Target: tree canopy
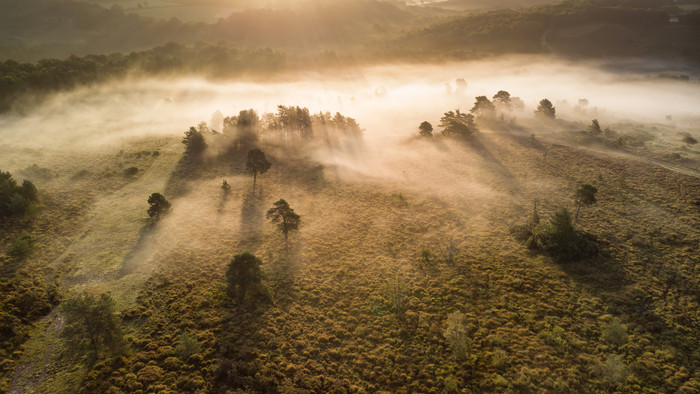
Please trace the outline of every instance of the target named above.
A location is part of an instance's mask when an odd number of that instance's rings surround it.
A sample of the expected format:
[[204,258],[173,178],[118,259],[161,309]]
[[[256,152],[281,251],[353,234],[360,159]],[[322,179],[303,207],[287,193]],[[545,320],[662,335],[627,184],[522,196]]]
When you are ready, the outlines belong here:
[[262,261],[248,251],[241,254],[235,255],[229,264],[226,275],[228,281],[229,291],[235,296],[239,303],[242,303],[246,298],[251,299],[257,299],[261,297],[268,300],[269,294],[262,281],[264,275],[261,269]]
[[432,124],[426,121],[423,121],[419,126],[419,135],[422,137],[432,137],[433,128]]
[[34,202],[38,201],[38,191],[34,184],[28,180],[24,180],[21,185],[17,183],[9,172],[0,171],[0,218],[7,218],[11,217],[22,216],[29,213]]
[[247,170],[254,176],[253,192],[255,192],[256,179],[258,174],[263,174],[268,171],[272,164],[267,160],[263,151],[257,148],[253,148],[248,153],[246,165]]
[[62,334],[75,348],[89,351],[94,358],[99,358],[100,352],[105,351],[111,354],[117,353],[123,349],[123,336],[115,310],[115,302],[109,294],[105,293],[97,297],[87,293],[82,293],[77,296],[62,302],[61,309],[66,317]]
[[170,202],[160,193],[154,193],[149,196],[147,203],[150,205],[147,211],[148,215],[152,218],[156,220],[160,219],[161,215],[165,214],[170,211],[171,206]]
[[503,90],[499,90],[493,97],[493,104],[503,110],[511,111],[512,107],[512,102],[510,93]]
[[446,112],[441,119],[439,126],[443,128],[442,134],[449,137],[467,137],[478,131],[474,122],[474,115],[462,113],[458,108],[454,111]]
[[485,96],[479,96],[475,98],[475,104],[470,111],[477,119],[487,119],[492,118],[495,114],[495,107],[493,103]]
[[550,100],[546,99],[542,99],[539,104],[535,112],[536,116],[547,119],[554,119],[556,115],[556,110]]
[[202,132],[195,127],[190,127],[185,133],[182,142],[185,146],[185,155],[189,157],[199,157],[203,153],[207,146]]
[[280,199],[272,205],[275,205],[267,211],[266,218],[278,225],[278,229],[284,234],[285,240],[285,244],[287,244],[288,238],[288,234],[292,231],[298,230],[300,222],[300,216],[294,212],[294,211],[284,199]]

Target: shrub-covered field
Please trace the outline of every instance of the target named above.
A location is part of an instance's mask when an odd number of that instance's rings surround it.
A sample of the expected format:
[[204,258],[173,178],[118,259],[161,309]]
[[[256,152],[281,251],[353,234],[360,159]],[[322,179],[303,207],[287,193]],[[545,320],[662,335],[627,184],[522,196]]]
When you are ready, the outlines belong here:
[[[86,392],[234,392],[519,391],[593,392],[598,391],[692,391],[700,389],[697,261],[700,223],[700,179],[614,152],[580,148],[549,140],[547,135],[517,132],[479,133],[463,141],[440,138],[411,140],[377,157],[361,149],[356,153],[357,167],[322,166],[313,159],[316,149],[281,141],[274,131],[256,142],[246,139],[231,144],[225,135],[204,134],[208,146],[200,158],[180,157],[170,140],[134,142],[121,152],[104,152],[90,156],[96,163],[85,173],[79,167],[56,169],[67,182],[37,182],[44,207],[28,227],[39,243],[55,239],[40,224],[63,236],[65,251],[80,250],[81,259],[39,248],[27,264],[47,263],[61,285],[63,296],[71,299],[84,288],[94,293],[109,291],[116,304],[124,341],[122,352],[102,352],[94,359],[67,351],[61,329],[65,315],[60,308],[36,325],[31,339],[13,356],[5,355],[5,387],[49,391],[56,387],[79,387]],[[596,185],[597,203],[582,207],[577,226],[597,238],[597,253],[578,261],[560,261],[528,249],[511,231],[528,220],[534,203],[544,224],[560,206],[575,212],[574,193],[581,183]],[[263,282],[273,298],[272,304],[251,298],[240,302],[229,290],[226,273],[233,256],[248,251],[262,260]],[[265,220],[265,212],[282,198],[302,217],[299,230],[290,232],[288,248],[277,226]],[[121,230],[133,229],[98,253],[79,238],[110,236],[97,226],[114,219],[121,208],[134,217]],[[90,208],[87,222],[62,221],[67,208],[47,206],[59,194],[67,204],[86,194]],[[245,166],[248,147],[260,146],[272,166],[258,177],[255,195]],[[150,192],[162,192],[173,206],[160,220],[149,224],[146,200]],[[106,204],[133,192],[133,204],[107,211]],[[222,179],[230,185],[230,194],[222,193]],[[91,177],[93,183],[80,183],[81,176]]]

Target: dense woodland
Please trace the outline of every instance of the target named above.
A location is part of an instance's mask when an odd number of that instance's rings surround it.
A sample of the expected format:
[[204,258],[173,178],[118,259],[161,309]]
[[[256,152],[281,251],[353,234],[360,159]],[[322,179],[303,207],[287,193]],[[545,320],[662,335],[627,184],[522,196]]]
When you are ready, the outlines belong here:
[[[137,134],[112,146],[89,149],[22,148],[0,143],[0,392],[677,392],[700,391],[700,155],[697,130],[665,124],[568,120],[553,97],[541,98],[533,109],[504,89],[489,96],[455,97],[456,103],[407,130],[400,144],[371,159],[363,127],[353,114],[313,112],[302,105],[280,105],[272,112],[216,113],[210,122],[186,125],[173,136]],[[543,53],[587,59],[615,54],[697,62],[698,13],[666,0],[574,0],[531,7],[455,14],[435,7],[417,8],[380,1],[334,2],[301,10],[267,9],[237,12],[212,24],[143,18],[123,10],[74,1],[2,1],[1,28],[34,37],[34,45],[0,42],[0,116],[22,117],[52,93],[130,79],[198,75],[209,79],[262,78],[311,67],[327,69],[387,61],[435,62],[508,53]],[[11,59],[44,54],[44,34],[68,40],[77,32],[88,37],[73,56],[26,62]],[[687,86],[696,80],[671,73],[659,76]],[[581,117],[589,101],[581,98],[578,109]],[[468,83],[461,78],[454,81],[463,93]],[[583,25],[586,34],[570,33]]]

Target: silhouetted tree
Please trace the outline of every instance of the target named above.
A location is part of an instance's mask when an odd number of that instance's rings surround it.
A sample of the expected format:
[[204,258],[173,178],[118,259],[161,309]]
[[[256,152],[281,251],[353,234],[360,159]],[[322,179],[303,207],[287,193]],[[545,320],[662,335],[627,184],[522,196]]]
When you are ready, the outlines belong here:
[[284,234],[285,240],[285,248],[288,244],[288,233],[298,229],[300,222],[300,216],[294,212],[294,211],[284,199],[281,199],[274,203],[274,207],[268,210],[266,216],[272,223],[277,223],[279,230]]
[[597,134],[595,135],[602,133],[602,131],[600,127],[600,125],[597,119],[593,119],[591,123],[588,127],[587,130],[592,134]]
[[597,192],[597,188],[589,184],[582,183],[575,193],[575,198],[577,205],[577,209],[574,222],[577,223],[578,218],[581,205],[585,205],[589,206],[593,204],[597,201],[595,196]]
[[441,120],[439,126],[443,128],[442,134],[449,137],[465,137],[471,135],[477,130],[474,121],[474,116],[471,114],[464,114],[458,109],[455,111],[450,111],[445,113]]
[[576,229],[572,221],[571,214],[567,209],[562,207],[555,212],[547,225],[537,227],[527,243],[528,248],[535,250],[540,250],[548,254],[558,261],[563,262],[577,260],[591,255],[597,252],[597,248],[595,238],[591,235]]
[[224,198],[226,198],[231,192],[231,188],[227,181],[225,180],[223,180],[221,187],[223,194]]
[[432,137],[433,127],[429,122],[425,121],[420,124],[419,129],[419,135],[422,137]]
[[154,193],[149,196],[147,201],[150,206],[147,211],[148,215],[155,220],[159,220],[161,215],[166,214],[170,210],[171,204],[162,194],[158,193]]
[[112,355],[123,350],[124,342],[118,319],[115,310],[115,303],[109,294],[105,293],[96,298],[93,294],[82,293],[75,297],[67,300],[61,305],[61,309],[65,316],[65,324],[61,334],[75,348],[89,351],[94,359],[99,358],[100,351],[105,350]]
[[185,146],[185,155],[191,157],[199,157],[207,147],[204,137],[201,131],[194,127],[190,127],[188,131],[186,131],[184,136],[182,142]]
[[485,96],[477,96],[474,105],[470,111],[477,119],[489,119],[494,117],[495,113],[495,107],[493,103]]
[[549,99],[544,99],[540,101],[535,113],[536,116],[548,119],[554,119],[556,112],[555,108]]
[[256,148],[252,149],[248,152],[248,159],[247,157],[246,167],[250,173],[254,175],[253,193],[255,193],[256,180],[258,174],[264,174],[271,167],[271,163],[267,160],[264,153],[260,149]]
[[455,82],[456,86],[456,91],[458,94],[462,94],[466,91],[468,84],[465,79],[461,78],[457,78]]
[[511,111],[512,107],[511,96],[509,92],[503,90],[499,90],[493,97],[493,104],[503,110]]
[[251,253],[247,252],[235,256],[230,263],[226,274],[229,284],[229,288],[232,293],[236,294],[238,300],[241,301],[245,298],[246,293],[250,285],[260,282],[261,278],[261,272],[260,268],[262,261]]

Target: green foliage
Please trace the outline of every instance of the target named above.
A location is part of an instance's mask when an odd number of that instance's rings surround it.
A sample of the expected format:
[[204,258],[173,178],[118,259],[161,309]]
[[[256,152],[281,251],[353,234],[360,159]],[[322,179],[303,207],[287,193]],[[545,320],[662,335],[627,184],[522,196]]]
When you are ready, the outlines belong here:
[[229,264],[226,274],[230,293],[234,295],[239,303],[243,303],[245,300],[254,301],[260,301],[271,304],[272,300],[271,294],[265,285],[262,281],[264,275],[261,269],[262,261],[252,254],[248,252],[243,253],[235,256]]
[[596,371],[603,380],[608,383],[609,387],[616,387],[624,383],[627,379],[629,375],[629,371],[623,359],[620,355],[614,354],[607,357],[605,361],[597,364],[595,367]]
[[419,135],[422,137],[432,137],[433,128],[432,124],[426,121],[423,121],[419,126]]
[[152,193],[149,197],[147,201],[149,205],[147,212],[150,217],[155,220],[159,220],[161,216],[169,212],[171,205],[169,201],[160,193]]
[[185,156],[192,158],[199,158],[206,148],[207,146],[203,135],[201,131],[194,127],[190,127],[185,133],[182,142],[185,146]]
[[577,209],[575,219],[574,221],[577,222],[581,205],[591,206],[597,202],[596,198],[596,194],[598,189],[590,184],[582,183],[576,191],[574,196],[577,204]]
[[124,350],[124,342],[119,320],[116,313],[114,301],[108,293],[103,293],[98,298],[88,293],[81,293],[75,297],[65,300],[61,305],[61,310],[65,317],[65,324],[61,334],[71,345],[74,349],[88,351],[94,359],[100,358],[101,354],[118,354]]
[[191,335],[186,331],[185,331],[180,335],[178,344],[175,348],[175,352],[181,359],[186,360],[192,355],[201,352],[201,344],[196,337]]
[[624,345],[627,341],[627,330],[626,326],[622,324],[619,320],[613,318],[605,325],[602,331],[601,336],[602,340],[610,345],[618,347]]
[[32,251],[34,246],[34,240],[30,234],[26,231],[22,231],[21,233],[11,238],[11,245],[8,254],[18,260],[26,258]]
[[467,360],[470,356],[472,343],[468,335],[467,319],[466,315],[456,310],[448,315],[443,334],[453,351],[455,358],[462,361]]
[[546,99],[542,99],[539,103],[537,108],[534,113],[538,117],[545,119],[554,119],[556,115],[556,110],[550,100]]
[[24,180],[21,185],[18,185],[9,172],[0,171],[0,218],[20,217],[30,213],[34,202],[38,201],[38,191],[32,182],[28,180]]
[[298,230],[300,222],[300,216],[294,212],[294,211],[284,199],[280,199],[272,205],[275,205],[267,211],[266,216],[272,223],[277,223],[279,229],[284,235],[286,244],[289,232]]
[[575,228],[570,213],[567,209],[562,207],[555,212],[549,222],[545,226],[540,225],[533,230],[531,236],[527,241],[528,248],[541,251],[551,256],[557,261],[562,262],[574,261],[597,254],[598,250],[595,238],[591,235]]
[[471,114],[465,114],[458,110],[446,112],[441,119],[439,126],[443,128],[442,134],[448,137],[453,137],[464,138],[469,136],[476,132],[477,130],[474,120],[474,116]]

